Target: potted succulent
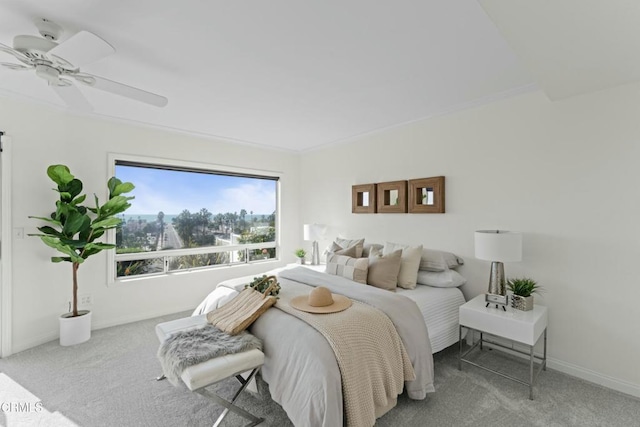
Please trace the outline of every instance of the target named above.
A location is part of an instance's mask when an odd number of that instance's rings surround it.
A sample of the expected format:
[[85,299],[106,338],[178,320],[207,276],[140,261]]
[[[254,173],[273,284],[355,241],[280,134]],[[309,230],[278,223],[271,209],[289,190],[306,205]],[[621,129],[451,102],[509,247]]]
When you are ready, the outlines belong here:
[[533,310],[534,302],[533,293],[537,292],[540,288],[535,280],[528,278],[513,278],[507,280],[507,287],[513,294],[511,298],[511,306],[514,308],[525,311]]
[[302,265],[306,264],[305,263],[305,260],[306,252],[304,249],[300,248],[299,250],[298,248],[295,252],[296,257],[298,257],[298,263]]
[[101,206],[98,197],[94,195],[94,207],[82,206],[87,196],[82,193],[83,183],[72,175],[66,165],[50,165],[47,170],[47,175],[57,186],[54,190],[60,195],[56,203],[56,210],[48,217],[29,216],[46,222],[50,224],[38,228],[41,234],[29,234],[39,237],[46,245],[55,249],[63,255],[51,257],[53,263],[68,262],[72,264],[72,312],[60,315],[60,345],[72,345],[87,341],[90,337],[91,329],[91,312],[86,310],[78,310],[78,268],[87,258],[104,250],[113,249],[115,245],[96,241],[108,230],[118,227],[123,221],[116,216],[131,206],[129,201],[134,198],[121,195],[133,191],[134,185],[128,182],[124,183],[114,177],[110,178],[107,183],[109,194],[108,200]]

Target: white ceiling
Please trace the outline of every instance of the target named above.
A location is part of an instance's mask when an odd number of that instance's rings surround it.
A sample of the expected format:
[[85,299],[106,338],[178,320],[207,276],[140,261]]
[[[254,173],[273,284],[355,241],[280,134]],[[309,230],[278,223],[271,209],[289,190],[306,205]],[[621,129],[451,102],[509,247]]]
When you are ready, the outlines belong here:
[[[94,108],[92,114],[217,138],[289,150],[306,150],[537,88],[536,81],[555,98],[598,89],[586,76],[570,90],[563,90],[566,80],[575,78],[573,67],[589,54],[572,55],[565,63],[556,63],[563,53],[555,51],[556,37],[568,36],[572,43],[579,37],[564,24],[584,2],[580,0],[534,1],[481,0],[483,8],[476,0],[400,0],[396,1],[344,0],[303,1],[295,0],[244,1],[222,0],[137,0],[133,1],[67,0],[0,0],[0,43],[11,46],[14,34],[38,34],[33,22],[40,17],[59,23],[67,31],[60,41],[81,30],[91,31],[115,46],[116,54],[83,67],[83,71],[166,96],[170,100],[166,108],[158,108],[85,87],[80,88]],[[23,99],[65,108],[55,93],[31,72],[17,72],[0,69],[0,96]],[[623,31],[600,40],[598,34],[607,28],[589,26],[590,21],[582,21],[574,28],[600,41],[596,47],[606,50],[621,37],[631,36]],[[599,19],[597,10],[609,6],[639,8],[624,0],[588,1],[597,12],[580,15],[583,19]],[[593,79],[600,83],[603,78],[611,85],[639,78],[639,66],[622,78],[608,72]],[[1,52],[0,61],[11,62],[12,57]],[[543,22],[552,13],[552,26]],[[551,61],[558,67],[547,67],[544,62]],[[566,3],[570,8],[549,6]],[[626,60],[638,66],[638,60]],[[617,60],[609,54],[607,61]]]

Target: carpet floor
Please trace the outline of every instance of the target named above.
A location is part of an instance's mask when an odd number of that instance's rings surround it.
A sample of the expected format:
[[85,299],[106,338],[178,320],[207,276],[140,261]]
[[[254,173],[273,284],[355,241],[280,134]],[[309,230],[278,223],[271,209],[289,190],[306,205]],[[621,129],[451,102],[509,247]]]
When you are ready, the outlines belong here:
[[[222,410],[200,395],[190,392],[184,387],[174,387],[167,381],[154,381],[160,370],[156,354],[158,343],[154,330],[155,324],[190,315],[188,313],[177,314],[95,331],[90,341],[73,347],[61,347],[54,341],[0,360],[0,427],[52,426],[56,427],[93,426],[210,426]],[[604,426],[622,427],[640,426],[640,400],[636,398],[551,370],[540,373],[533,401],[529,400],[527,387],[466,364],[460,372],[457,367],[457,345],[435,354],[435,392],[423,401],[414,401],[401,394],[397,407],[378,420],[376,426],[394,427],[415,426]],[[270,398],[268,385],[259,379],[259,394],[243,393],[237,403],[266,421],[260,426],[292,426],[283,409]],[[527,364],[524,360],[493,350],[476,352],[476,360],[509,374],[527,377]],[[230,396],[237,387],[237,381],[231,379],[214,386],[222,396]],[[244,424],[241,418],[231,414],[225,420],[225,426],[239,426]]]

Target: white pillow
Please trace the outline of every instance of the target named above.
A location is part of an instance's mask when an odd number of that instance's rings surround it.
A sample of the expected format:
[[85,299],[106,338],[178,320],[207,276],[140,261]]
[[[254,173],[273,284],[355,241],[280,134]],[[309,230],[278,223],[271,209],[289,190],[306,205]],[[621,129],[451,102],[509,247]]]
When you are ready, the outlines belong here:
[[423,249],[423,245],[415,246],[411,246],[388,242],[385,242],[383,250],[384,255],[388,254],[400,249],[402,250],[401,265],[398,277],[398,282],[397,286],[406,289],[415,289],[417,281],[417,276]]
[[367,284],[368,269],[369,261],[367,258],[354,258],[346,256],[333,254],[327,255],[326,273],[344,277],[358,283]]
[[458,287],[463,285],[466,283],[466,279],[461,274],[454,270],[449,270],[437,272],[427,271],[422,270],[418,272],[417,279],[417,284],[443,288]]

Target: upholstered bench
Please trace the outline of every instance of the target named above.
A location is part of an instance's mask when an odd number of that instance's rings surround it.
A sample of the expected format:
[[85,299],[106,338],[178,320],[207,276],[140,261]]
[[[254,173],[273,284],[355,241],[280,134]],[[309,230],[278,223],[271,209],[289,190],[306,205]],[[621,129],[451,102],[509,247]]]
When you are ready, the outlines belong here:
[[[204,362],[185,368],[180,377],[189,390],[196,392],[225,407],[225,409],[213,426],[219,426],[229,410],[251,421],[247,427],[258,425],[264,420],[254,416],[245,410],[234,405],[237,398],[254,378],[264,361],[264,354],[259,349],[254,349],[243,352],[216,357]],[[206,315],[201,315],[174,320],[156,325],[156,333],[161,343],[170,335],[177,332],[201,327],[207,323]],[[241,387],[236,393],[230,402],[204,388],[208,386],[233,376],[241,383]],[[246,378],[239,374],[250,371]],[[165,377],[161,376],[159,380]]]

